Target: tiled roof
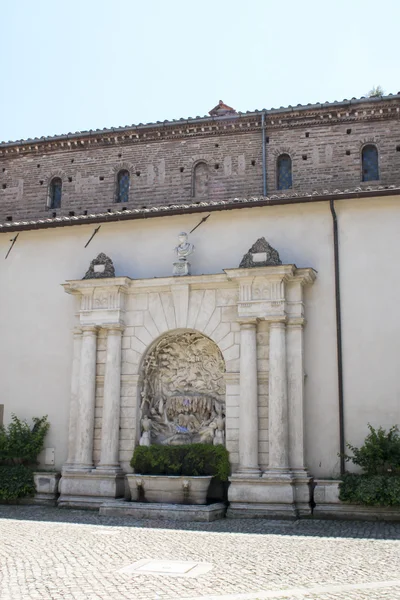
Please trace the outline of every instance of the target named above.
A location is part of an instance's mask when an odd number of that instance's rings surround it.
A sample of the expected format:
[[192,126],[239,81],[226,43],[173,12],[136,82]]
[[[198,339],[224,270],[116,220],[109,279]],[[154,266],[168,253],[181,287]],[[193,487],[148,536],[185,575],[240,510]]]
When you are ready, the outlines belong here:
[[136,129],[152,129],[172,125],[188,123],[193,124],[197,122],[205,122],[215,120],[231,119],[255,116],[261,113],[268,115],[279,114],[303,111],[311,111],[326,108],[337,108],[365,103],[378,103],[395,99],[400,99],[400,91],[396,94],[390,94],[380,97],[374,97],[370,98],[366,97],[348,99],[344,99],[340,101],[318,103],[309,103],[309,104],[266,109],[258,109],[251,111],[232,113],[221,116],[208,116],[210,115],[192,117],[161,121],[128,125],[117,127],[99,129],[49,136],[45,136],[38,138],[30,138],[23,140],[0,142],[0,148],[9,146],[13,146],[51,141],[66,140],[87,136],[96,135],[104,135]]
[[308,194],[296,193],[244,198],[234,198],[229,200],[194,202],[187,204],[181,204],[165,206],[155,206],[147,208],[141,208],[118,210],[112,212],[96,213],[86,215],[64,216],[31,220],[25,220],[0,223],[0,233],[5,233],[11,231],[17,231],[67,226],[120,221],[189,213],[218,211],[261,206],[304,203],[322,201],[333,199],[347,199],[380,196],[400,195],[400,187],[392,185],[390,186],[358,187],[353,189],[337,190],[330,191],[328,190],[314,191]]

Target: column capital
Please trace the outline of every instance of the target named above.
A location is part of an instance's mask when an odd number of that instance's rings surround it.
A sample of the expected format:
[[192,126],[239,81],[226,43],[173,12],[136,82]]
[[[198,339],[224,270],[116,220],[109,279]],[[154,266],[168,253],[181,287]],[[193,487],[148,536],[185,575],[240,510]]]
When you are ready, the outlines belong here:
[[294,328],[303,328],[306,323],[306,322],[305,318],[301,317],[297,317],[299,318],[290,318],[287,322],[287,327]]
[[283,319],[271,321],[269,322],[270,328],[281,329],[285,329],[286,325],[286,318],[283,318]]
[[237,322],[239,323],[241,331],[243,329],[251,329],[255,328],[259,320],[258,318],[242,318],[244,319],[239,319]]
[[116,324],[107,324],[102,326],[102,329],[106,330],[108,335],[112,335],[121,334],[125,328],[124,324],[118,323]]
[[82,327],[82,331],[83,335],[96,335],[99,328],[95,325],[83,325]]
[[82,335],[82,328],[77,326],[73,328],[72,333],[74,337],[74,338],[79,337]]

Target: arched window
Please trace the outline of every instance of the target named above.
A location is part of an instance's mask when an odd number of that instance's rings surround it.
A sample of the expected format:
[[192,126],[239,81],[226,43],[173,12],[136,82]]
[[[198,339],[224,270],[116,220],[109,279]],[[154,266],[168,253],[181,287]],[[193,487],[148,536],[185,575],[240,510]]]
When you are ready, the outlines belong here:
[[283,154],[278,157],[277,164],[277,190],[283,190],[292,188],[292,162],[290,156],[287,154]]
[[379,170],[378,151],[375,145],[366,145],[362,150],[362,181],[374,181],[379,180]]
[[62,187],[62,181],[60,177],[56,177],[51,180],[49,192],[49,207],[53,209],[61,207]]
[[200,162],[195,165],[193,173],[193,196],[195,197],[204,198],[208,196],[208,185],[209,177],[208,166],[206,162]]
[[129,172],[126,170],[120,170],[117,177],[117,181],[116,202],[119,203],[124,202],[128,202],[129,198],[130,176]]

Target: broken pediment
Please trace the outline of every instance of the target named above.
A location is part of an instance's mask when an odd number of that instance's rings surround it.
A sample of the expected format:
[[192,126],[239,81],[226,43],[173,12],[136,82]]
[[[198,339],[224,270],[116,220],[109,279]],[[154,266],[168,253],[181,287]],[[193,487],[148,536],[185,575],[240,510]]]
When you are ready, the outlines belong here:
[[106,278],[115,277],[115,271],[114,266],[112,260],[108,256],[101,252],[96,258],[91,261],[89,268],[83,278],[84,279],[89,279]]
[[281,265],[282,263],[279,257],[279,253],[268,243],[264,237],[258,239],[244,256],[238,268],[246,268],[270,266],[274,266]]

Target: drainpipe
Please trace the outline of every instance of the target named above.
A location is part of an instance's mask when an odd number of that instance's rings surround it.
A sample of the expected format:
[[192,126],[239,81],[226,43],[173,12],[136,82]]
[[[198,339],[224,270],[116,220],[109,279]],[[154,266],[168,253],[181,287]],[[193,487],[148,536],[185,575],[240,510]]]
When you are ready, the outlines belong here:
[[333,199],[330,199],[330,206],[333,222],[334,261],[335,291],[336,319],[337,343],[337,360],[338,382],[338,398],[339,420],[339,437],[340,459],[340,473],[342,476],[345,472],[345,461],[344,456],[345,448],[344,425],[344,405],[343,382],[343,368],[342,345],[341,305],[340,284],[339,246],[337,217]]
[[263,196],[265,197],[267,194],[267,183],[266,160],[266,140],[265,117],[265,112],[263,112],[262,115],[261,127],[262,129],[262,159],[263,181]]

